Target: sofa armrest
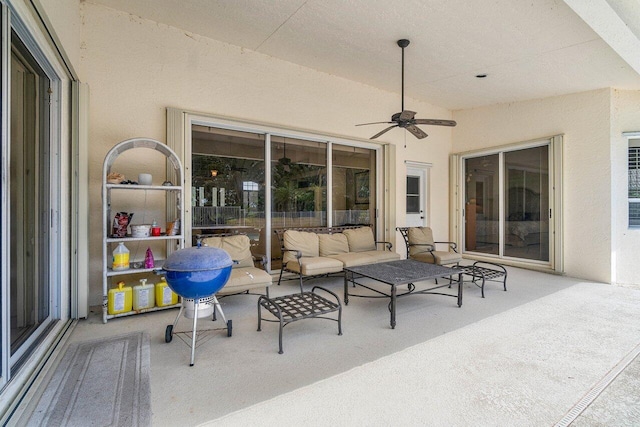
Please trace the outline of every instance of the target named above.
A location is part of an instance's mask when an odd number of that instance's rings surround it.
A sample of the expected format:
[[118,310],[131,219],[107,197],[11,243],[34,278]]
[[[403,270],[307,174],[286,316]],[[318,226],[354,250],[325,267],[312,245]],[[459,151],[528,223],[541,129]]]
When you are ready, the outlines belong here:
[[295,252],[296,254],[295,256],[298,261],[301,257],[302,259],[302,253],[300,250],[292,249],[287,249],[283,247],[282,250],[284,252]]
[[266,271],[267,263],[267,259],[266,255],[258,253],[254,253],[252,256],[255,262],[256,261],[260,260],[260,263],[265,271]]
[[385,246],[386,250],[391,251],[393,246],[391,242],[383,241],[375,241],[376,245],[378,244],[382,244]]

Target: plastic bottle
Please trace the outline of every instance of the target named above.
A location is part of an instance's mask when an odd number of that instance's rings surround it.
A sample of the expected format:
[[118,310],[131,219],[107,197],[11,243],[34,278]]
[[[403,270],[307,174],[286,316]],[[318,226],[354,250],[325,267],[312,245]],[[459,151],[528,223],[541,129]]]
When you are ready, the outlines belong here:
[[144,263],[144,268],[149,269],[149,268],[153,268],[155,267],[155,263],[152,251],[151,250],[149,246],[146,251]]
[[113,257],[112,268],[114,271],[125,270],[130,268],[130,251],[126,247],[123,242],[120,242],[113,252]]
[[117,289],[110,289],[108,293],[108,314],[112,315],[117,314],[128,312],[132,310],[132,287],[125,287],[125,283],[123,281],[119,281]]
[[133,309],[138,310],[152,308],[155,306],[154,284],[146,284],[147,279],[140,279],[140,285],[133,286]]
[[155,286],[156,306],[160,307],[177,304],[178,302],[178,295],[173,292],[166,281],[164,277]]
[[151,230],[151,235],[154,236],[160,236],[161,234],[161,230],[157,223],[155,219],[154,219],[152,223]]

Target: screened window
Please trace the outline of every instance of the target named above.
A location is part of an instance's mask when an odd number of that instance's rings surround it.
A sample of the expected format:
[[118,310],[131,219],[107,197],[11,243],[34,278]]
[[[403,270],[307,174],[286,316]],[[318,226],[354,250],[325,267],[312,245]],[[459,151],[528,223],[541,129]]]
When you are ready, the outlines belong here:
[[628,190],[629,212],[629,227],[640,227],[640,139],[629,139],[628,158]]

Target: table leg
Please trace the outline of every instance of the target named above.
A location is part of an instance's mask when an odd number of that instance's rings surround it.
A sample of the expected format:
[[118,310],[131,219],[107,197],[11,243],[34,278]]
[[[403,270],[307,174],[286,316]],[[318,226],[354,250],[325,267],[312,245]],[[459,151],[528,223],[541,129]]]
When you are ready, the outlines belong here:
[[397,296],[396,285],[392,285],[391,292],[391,314],[390,325],[392,329],[395,329],[396,323],[396,298]]
[[[348,305],[349,300],[348,297],[348,279],[347,277],[349,273],[346,270],[344,273],[344,304],[347,305]],[[352,281],[353,279],[353,273],[351,273],[352,275]]]
[[458,295],[457,302],[459,307],[463,306],[462,305],[463,291],[463,287],[462,274],[461,272],[458,276]]

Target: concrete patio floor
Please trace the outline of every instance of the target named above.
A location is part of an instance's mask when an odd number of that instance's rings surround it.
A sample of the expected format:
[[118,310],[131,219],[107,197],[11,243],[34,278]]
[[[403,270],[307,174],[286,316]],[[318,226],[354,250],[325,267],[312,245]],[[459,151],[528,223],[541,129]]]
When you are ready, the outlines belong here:
[[[284,328],[284,354],[277,353],[277,324],[263,323],[262,332],[257,332],[257,296],[236,296],[222,299],[224,314],[233,321],[233,336],[228,338],[223,330],[206,333],[196,351],[195,366],[189,367],[189,346],[176,337],[171,343],[164,343],[165,326],[173,322],[177,309],[112,320],[103,326],[99,312],[78,323],[68,341],[73,342],[145,330],[151,337],[151,387],[153,426],[198,425],[204,423],[219,425],[279,425],[285,422],[325,425],[329,423],[341,425],[506,425],[568,425],[565,416],[626,357],[640,344],[640,289],[585,282],[575,279],[509,267],[508,292],[495,283],[487,283],[484,300],[474,284],[465,284],[463,306],[458,308],[453,297],[419,295],[398,299],[397,328],[389,329],[388,300],[352,298],[343,311],[343,336],[338,336],[335,322],[316,320],[298,321]],[[604,391],[578,415],[574,425],[640,425],[638,398],[640,358],[636,359],[604,386]],[[342,298],[342,279],[319,279],[314,283],[331,289]],[[298,286],[294,282],[271,287],[271,296],[296,292]],[[202,318],[198,325],[204,328],[223,325]],[[177,328],[189,330],[189,320],[182,318]]]

